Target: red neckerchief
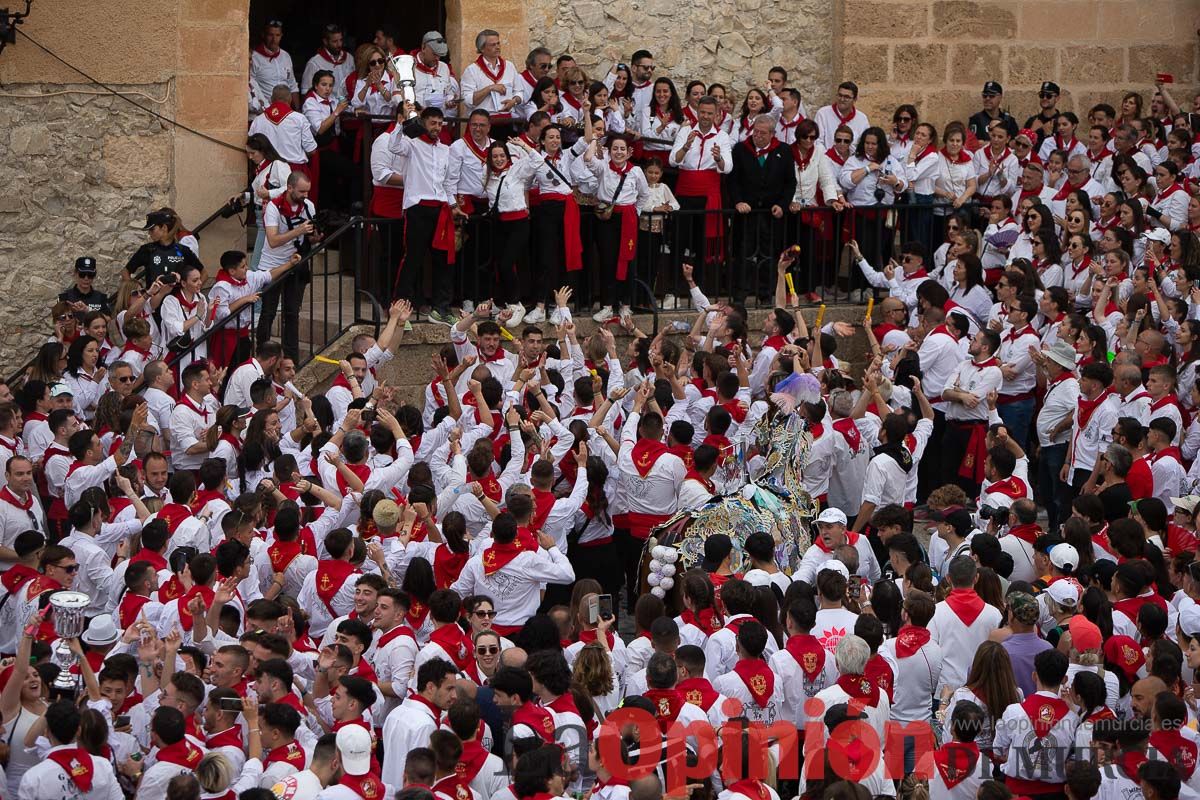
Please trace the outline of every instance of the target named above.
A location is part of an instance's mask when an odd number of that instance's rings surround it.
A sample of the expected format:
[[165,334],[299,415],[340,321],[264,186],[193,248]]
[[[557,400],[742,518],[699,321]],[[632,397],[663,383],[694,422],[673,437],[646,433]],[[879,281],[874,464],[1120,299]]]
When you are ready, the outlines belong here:
[[700,610],[698,616],[692,609],[685,609],[680,616],[684,623],[692,625],[704,632],[706,636],[710,636],[722,627],[720,620],[714,608],[705,608]]
[[347,51],[343,50],[338,58],[332,57],[323,46],[318,49],[318,55],[323,59],[329,63],[338,66],[344,63],[348,56]]
[[6,502],[15,507],[24,511],[28,511],[32,509],[33,501],[33,493],[29,492],[27,498],[23,501],[19,500],[13,493],[7,484],[0,491],[0,500]]
[[137,621],[143,607],[150,599],[149,597],[136,594],[132,592],[126,592],[122,598],[118,608],[118,612],[119,622],[123,630],[128,628]]
[[457,666],[460,670],[467,671],[470,666],[473,672],[474,664],[471,641],[457,624],[444,624],[432,632],[429,638],[429,642],[437,644]]
[[[822,538],[816,537],[814,543],[821,552],[831,555],[834,551],[826,546]],[[847,531],[847,544],[856,547],[859,536],[856,532]]]
[[193,771],[204,755],[202,750],[185,737],[179,742],[159,749],[156,758],[157,762],[164,762],[176,765]]
[[747,778],[742,780],[729,784],[727,788],[729,792],[742,795],[753,800],[770,800],[771,793],[769,789],[760,781],[751,778]]
[[846,159],[839,154],[834,147],[830,147],[826,152],[826,156],[830,158],[834,163],[840,166],[844,165]]
[[345,786],[364,800],[382,800],[386,793],[386,786],[375,774],[368,772],[365,774],[356,776],[345,773],[339,782],[339,786]]
[[720,696],[705,677],[686,679],[677,683],[675,688],[683,697],[685,701],[697,706],[707,712]]
[[194,623],[193,616],[187,609],[188,604],[197,596],[202,596],[206,609],[211,608],[215,598],[214,590],[206,586],[195,586],[189,590],[177,601],[180,620],[181,625],[185,631],[191,631]]
[[264,765],[269,766],[274,763],[283,763],[291,765],[298,771],[304,770],[306,765],[306,757],[304,752],[297,742],[293,741],[280,746],[267,753],[264,759]]
[[527,69],[518,74],[527,82],[531,89],[535,87],[538,80],[532,76],[528,69]]
[[210,750],[220,747],[230,747],[239,750],[243,750],[243,742],[242,729],[240,725],[234,725],[234,726],[205,739],[205,747]]
[[[17,563],[7,569],[4,573],[0,574],[0,585],[10,594],[14,594],[23,586],[31,580],[39,576],[41,574],[32,568],[22,564]],[[6,486],[4,491],[8,491]]]
[[889,701],[893,701],[894,685],[895,677],[891,667],[883,657],[876,653],[867,661],[863,675],[877,685],[881,691],[887,694]]
[[299,540],[288,542],[277,539],[268,550],[268,555],[273,573],[283,573],[287,568],[303,551]]
[[349,577],[357,571],[350,562],[341,560],[323,560],[318,562],[315,578],[315,586],[318,596],[333,615],[332,601],[338,591]]
[[966,742],[950,741],[934,752],[934,762],[940,776],[947,788],[951,789],[975,772],[975,768],[979,760],[980,754],[978,745],[973,741]]
[[774,687],[774,673],[762,658],[745,658],[738,661],[732,670],[739,676],[751,695],[755,703],[761,708],[765,708],[771,700]]
[[1136,783],[1138,780],[1138,770],[1140,766],[1148,761],[1146,754],[1140,751],[1134,750],[1131,750],[1121,753],[1116,760],[1128,779]]
[[47,755],[48,759],[58,765],[81,792],[87,793],[91,790],[95,773],[93,758],[86,750],[77,747],[52,750]]
[[996,164],[1002,163],[1012,154],[1010,148],[1006,146],[1001,154],[997,156],[993,154],[993,149],[991,145],[988,145],[983,151],[984,155],[988,158],[991,163]]
[[940,152],[949,163],[960,164],[970,163],[972,159],[968,151],[964,148],[960,150],[957,156],[951,156],[946,149],[943,148]]
[[234,286],[241,287],[246,286],[248,282],[244,279],[240,280],[236,279],[228,273],[228,271],[221,267],[216,275],[215,282],[219,283],[224,282]]
[[1010,527],[1008,535],[1014,536],[1020,540],[1032,546],[1038,537],[1044,534],[1038,523],[1029,523],[1027,524],[1017,525]]
[[1072,185],[1069,181],[1065,182],[1062,188],[1054,195],[1053,200],[1058,201],[1064,201],[1073,191],[1081,190],[1087,182],[1086,180],[1078,185]]
[[797,634],[789,637],[785,645],[785,649],[793,658],[802,671],[806,679],[810,682],[814,681],[823,669],[827,652],[818,639],[810,634]]
[[832,428],[841,435],[846,442],[853,454],[859,453],[861,442],[861,432],[858,428],[853,419],[849,418],[836,419],[832,424]]
[[1068,704],[1059,698],[1037,693],[1025,699],[1021,704],[1031,723],[1034,733],[1038,739],[1044,738],[1050,731],[1070,710]]
[[399,624],[381,635],[376,645],[377,652],[389,643],[402,636],[406,636],[416,641],[415,633],[407,625]]
[[[455,553],[446,544],[441,544],[435,550],[433,567],[435,578],[435,585],[440,589],[447,589],[457,580],[470,556],[470,552]],[[425,534],[424,526],[422,522],[422,533]]]
[[208,422],[209,411],[206,404],[202,406],[197,406],[195,402],[190,396],[185,393],[180,393],[179,403],[188,408],[200,417],[204,423]]
[[157,518],[163,520],[168,528],[169,534],[173,535],[178,529],[183,522],[193,517],[192,510],[187,506],[175,503],[168,503],[161,508],[157,513]]
[[273,124],[277,126],[293,111],[287,102],[280,101],[271,103],[264,111],[264,116]]
[[[598,640],[598,631],[595,629],[585,629],[580,632],[578,641],[586,645],[594,642]],[[610,653],[615,642],[615,636],[611,630],[606,631],[606,639]]]
[[631,171],[633,167],[633,163],[631,161],[627,161],[619,166],[611,160],[607,162],[610,170],[618,175],[625,175]]
[[1161,459],[1169,457],[1174,459],[1182,465],[1183,461],[1182,454],[1179,447],[1175,446],[1169,446],[1152,455],[1151,464],[1155,463]]
[[857,701],[869,707],[877,707],[880,699],[880,690],[877,684],[863,675],[844,674],[839,677],[836,683],[849,695],[852,700]]
[[144,547],[130,558],[130,564],[142,561],[148,562],[154,567],[156,571],[168,568],[168,564],[165,558],[160,554]]
[[554,740],[555,722],[552,714],[546,709],[527,700],[512,714],[512,724],[514,728],[519,725],[526,725],[547,744],[552,744]]
[[1093,262],[1090,257],[1085,255],[1084,257],[1076,267],[1073,261],[1071,266],[1072,272],[1072,278],[1078,278],[1078,276],[1086,270],[1090,268]]
[[675,722],[686,701],[684,695],[676,688],[670,689],[652,689],[644,692],[644,696],[654,704],[656,720],[661,732],[665,735]]
[[857,113],[856,107],[852,105],[850,112],[845,117],[840,113],[836,104],[831,104],[830,107],[831,111],[838,120],[840,125],[849,125],[849,122],[853,120]]
[[410,595],[410,607],[405,617],[405,621],[412,630],[417,631],[423,627],[429,611],[429,607],[416,598]]
[[[218,490],[201,489],[196,492],[194,503],[187,507],[194,513],[199,511],[210,502],[224,499],[224,495]],[[223,441],[229,441],[232,439],[236,451],[240,451],[240,441],[235,437],[229,434],[225,434],[219,438]]]
[[926,146],[924,150],[914,159],[914,164],[919,162],[928,156],[937,152],[937,148],[931,144]]
[[1081,431],[1085,428],[1096,409],[1114,393],[1111,387],[1107,387],[1093,400],[1088,400],[1081,394],[1078,400],[1078,426]]
[[474,62],[489,79],[493,83],[500,83],[500,80],[506,70],[506,64],[503,58],[499,59],[498,68],[500,72],[493,72],[491,68],[484,59],[481,53]]
[[896,654],[898,658],[907,658],[917,653],[932,638],[928,628],[908,624],[901,627],[897,635]]
[[1191,778],[1196,768],[1198,751],[1196,743],[1187,739],[1177,730],[1159,730],[1151,733],[1149,739],[1150,746],[1154,748],[1161,756],[1178,770],[1182,779],[1186,781]]
[[1158,194],[1155,199],[1155,204],[1168,198],[1178,192],[1185,192],[1185,188],[1178,183],[1172,183],[1169,187]]
[[956,588],[951,591],[944,601],[965,626],[971,626],[986,606],[986,602],[972,589],[965,588]]
[[685,105],[682,110],[683,115],[688,124],[693,127],[697,125],[699,120],[696,114],[692,109],[690,105]]
[[167,602],[181,598],[185,592],[184,587],[178,575],[172,574],[164,586],[160,587],[158,593],[160,602]]
[[640,476],[644,478],[650,473],[657,461],[667,450],[666,446],[659,441],[644,438],[638,440],[633,447],[631,455],[634,466]]
[[716,494],[716,489],[715,485],[712,481],[701,474],[694,469],[690,469],[686,474],[684,480],[693,480],[701,484],[708,493],[712,494]]
[[1036,332],[1032,325],[1027,324],[1019,329],[1012,327],[1009,332],[1005,334],[1004,341],[1010,342],[1014,342],[1023,335],[1028,334],[1036,336]]
[[[487,151],[491,145],[490,138],[483,148],[478,147],[475,143],[472,137],[468,135],[462,138],[468,150],[482,163],[486,163],[487,159]],[[481,352],[479,357],[483,360],[487,360]]]
[[[371,469],[369,465],[364,463],[356,464],[345,463],[348,470],[365,483],[371,473]],[[344,496],[349,491],[349,485],[343,476],[338,471],[336,482],[338,489]]]
[[268,170],[273,163],[273,160],[265,158],[255,166],[255,175],[256,177],[264,171]]
[[255,48],[255,52],[264,57],[272,61],[280,56],[283,50],[278,49],[273,52],[269,51],[263,43],[259,43]]
[[480,478],[471,475],[466,483],[473,484],[477,483],[482,487],[484,495],[494,502],[499,503],[503,496],[503,489],[495,475],[489,471],[486,475]]
[[508,543],[494,543],[489,547],[485,549],[482,555],[482,563],[484,575],[489,576],[497,572],[525,551],[521,544],[515,540]]
[[1065,151],[1069,153],[1079,144],[1079,140],[1073,135],[1068,143],[1063,144],[1061,137],[1061,135],[1056,133],[1054,137],[1056,144],[1056,149]]
[[561,96],[564,102],[576,110],[581,110],[582,107],[581,102],[568,92],[564,92]]
[[719,452],[721,461],[732,454],[733,448],[732,442],[726,436],[715,434],[708,434],[702,441],[702,445],[709,445],[715,447]]

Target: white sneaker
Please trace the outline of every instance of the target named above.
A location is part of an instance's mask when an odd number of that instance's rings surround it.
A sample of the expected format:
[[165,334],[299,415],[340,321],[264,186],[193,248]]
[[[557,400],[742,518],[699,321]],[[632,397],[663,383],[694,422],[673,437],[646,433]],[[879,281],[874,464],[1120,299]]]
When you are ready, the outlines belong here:
[[462,302],[461,307],[464,315],[469,315],[473,313],[475,309],[475,304],[473,300],[467,299]]
[[662,304],[662,310],[676,310],[678,306],[677,298],[672,294],[666,294],[663,299]]
[[557,326],[563,324],[562,310],[556,306],[549,316],[549,320],[551,324]]
[[536,324],[544,322],[546,318],[544,304],[538,304],[534,309],[525,314],[524,318],[524,322],[530,324]]
[[600,323],[606,322],[613,317],[613,310],[611,305],[604,305],[592,316],[593,321]]
[[512,311],[512,316],[504,325],[511,329],[517,328],[523,321],[526,315],[526,309],[522,304],[518,303],[508,305],[508,309]]
[[632,312],[630,307],[622,303],[619,308],[619,317],[623,320],[627,319],[632,317]]

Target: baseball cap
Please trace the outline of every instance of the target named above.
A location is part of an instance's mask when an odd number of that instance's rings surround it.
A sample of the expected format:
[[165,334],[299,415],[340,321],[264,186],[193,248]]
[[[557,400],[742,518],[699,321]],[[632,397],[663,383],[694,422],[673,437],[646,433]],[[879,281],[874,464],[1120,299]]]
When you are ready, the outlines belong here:
[[731,538],[725,534],[717,533],[709,535],[704,544],[704,556],[701,566],[705,571],[710,572],[716,571],[733,550]]
[[1082,652],[1099,649],[1103,643],[1103,639],[1100,629],[1083,615],[1077,614],[1071,618],[1068,624],[1068,629],[1071,635],[1072,645],[1075,650]]
[[369,771],[371,759],[371,736],[367,729],[357,724],[343,726],[336,734],[336,744],[341,760],[344,771],[350,775],[364,775]]
[[933,517],[935,521],[944,522],[952,526],[958,536],[965,538],[975,526],[972,518],[969,512],[961,506],[953,505],[934,513]]
[[1072,571],[1079,565],[1080,561],[1079,553],[1075,547],[1067,543],[1062,543],[1054,546],[1050,551],[1048,555],[1052,564],[1062,570],[1068,572]]
[[444,36],[440,33],[436,31],[430,31],[425,33],[422,39],[422,45],[429,44],[434,53],[440,57],[445,57],[448,53],[448,46]]
[[83,256],[76,259],[74,263],[74,268],[75,272],[81,275],[95,275],[97,271],[96,263],[94,258],[89,256]]
[[1103,651],[1106,660],[1121,669],[1131,681],[1145,662],[1145,656],[1139,644],[1133,638],[1123,635],[1114,635],[1104,642]]
[[1013,618],[1025,625],[1033,625],[1037,623],[1040,614],[1040,610],[1036,599],[1031,595],[1025,592],[1012,592],[1006,599]]
[[824,571],[833,571],[838,573],[848,580],[850,577],[849,571],[846,565],[837,559],[831,558],[820,565],[818,569],[818,575]]
[[1190,638],[1194,638],[1200,635],[1200,604],[1193,602],[1189,602],[1180,611],[1178,617],[1178,626],[1182,633]]
[[1189,513],[1193,513],[1197,505],[1200,504],[1200,495],[1189,495],[1182,497],[1170,497],[1172,505]]
[[176,219],[174,215],[168,211],[162,210],[157,210],[147,214],[146,219],[146,223],[142,230],[148,230],[157,225],[173,225]]
[[386,498],[377,502],[373,510],[372,516],[375,523],[379,526],[385,528],[393,528],[398,522],[400,514],[398,505],[392,500]]
[[1058,84],[1052,81],[1046,81],[1041,84],[1040,92],[1043,93],[1061,94],[1060,88]]
[[755,587],[768,587],[772,584],[770,576],[765,570],[759,569],[754,569],[747,572],[743,575],[743,580]]
[[59,382],[52,385],[51,390],[51,397],[55,398],[63,396],[69,396],[73,397],[73,392],[68,384],[64,382]]
[[1146,231],[1141,235],[1144,239],[1158,242],[1165,245],[1170,243],[1171,236],[1169,231],[1165,228],[1157,227]]
[[848,520],[844,512],[835,508],[828,508],[820,513],[816,520],[817,523],[836,524],[846,525]]
[[1069,580],[1058,580],[1051,584],[1046,591],[1050,598],[1054,600],[1058,605],[1071,608],[1075,607],[1079,601],[1079,588],[1077,584]]
[[996,95],[1003,94],[1003,88],[997,81],[988,81],[983,85],[982,94],[994,94]]

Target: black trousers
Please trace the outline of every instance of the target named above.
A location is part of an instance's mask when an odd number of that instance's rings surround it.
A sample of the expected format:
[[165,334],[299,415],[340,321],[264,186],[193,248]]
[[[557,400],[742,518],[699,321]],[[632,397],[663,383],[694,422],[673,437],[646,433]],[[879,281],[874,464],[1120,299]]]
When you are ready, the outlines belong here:
[[683,262],[692,264],[694,268],[693,277],[697,284],[711,293],[718,292],[720,287],[702,284],[702,276],[706,263],[706,245],[705,226],[706,216],[704,212],[707,198],[690,196],[677,196],[681,211],[695,212],[676,216],[677,221],[676,232],[677,252],[681,253]]
[[943,457],[941,444],[946,431],[946,420],[943,412],[935,410],[933,424],[933,429],[930,438],[918,465],[918,488],[917,497],[919,503],[924,503],[929,494],[943,484],[942,468]]
[[614,539],[622,577],[625,587],[627,607],[632,614],[639,592],[638,576],[642,552],[646,542],[633,536],[627,530],[617,529],[614,534]]
[[[610,306],[615,310],[620,302],[628,302],[629,293],[627,280],[617,279],[617,267],[620,245],[622,220],[619,212],[614,211],[609,219],[595,218],[595,228],[600,256],[601,272],[600,276],[601,282],[600,296],[602,304]],[[634,265],[630,262],[628,270],[633,271]]]
[[522,219],[510,220],[496,220],[495,227],[496,232],[494,270],[495,291],[494,295],[498,303],[504,304],[519,302],[525,303],[529,298],[531,280],[530,265],[530,221],[528,217]]
[[281,343],[285,356],[299,362],[299,315],[304,293],[310,279],[307,275],[288,273],[279,284],[262,295],[262,309],[257,328],[257,340],[261,342],[271,338],[271,332],[280,302],[283,304],[281,327]]
[[441,209],[435,206],[414,205],[405,210],[405,253],[400,272],[397,295],[411,300],[414,306],[422,305],[423,295],[423,270],[426,253],[430,259],[432,268],[432,295],[428,304],[442,312],[448,311],[451,299],[452,276],[447,264],[445,251],[434,249],[432,245]]
[[785,221],[756,210],[753,214],[734,215],[733,230],[733,249],[734,281],[732,296],[735,302],[742,303],[749,296],[762,300],[772,297],[774,292],[776,259],[784,247],[785,235]]

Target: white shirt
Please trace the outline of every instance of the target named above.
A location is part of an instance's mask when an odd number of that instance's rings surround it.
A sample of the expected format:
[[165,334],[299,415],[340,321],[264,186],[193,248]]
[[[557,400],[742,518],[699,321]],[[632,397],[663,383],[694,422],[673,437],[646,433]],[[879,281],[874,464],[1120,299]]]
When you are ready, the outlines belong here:
[[315,800],[322,791],[323,786],[319,777],[310,770],[306,769],[281,778],[268,787],[277,797],[287,800]]
[[219,404],[212,395],[208,394],[198,402],[192,402],[203,413],[199,413],[190,405],[180,401],[171,413],[170,424],[172,453],[171,458],[174,469],[197,470],[208,455],[207,451],[189,454],[185,451],[197,444],[215,422],[216,413],[219,409]]
[[[82,758],[91,760],[93,770],[91,790],[82,792],[58,763],[47,758],[29,768],[21,778],[17,800],[121,800],[124,796],[118,783],[111,763],[106,759],[93,756],[81,750]],[[50,753],[76,747],[71,744],[52,747]],[[138,798],[143,796],[139,789]]]
[[[893,205],[897,193],[902,193],[908,188],[905,167],[889,154],[882,162],[878,171],[868,169],[869,161],[852,154],[846,161],[839,173],[839,183],[845,192],[845,199],[856,206]],[[900,179],[897,186],[881,183],[881,177],[894,176]],[[867,170],[865,174],[857,184],[851,176],[858,170]],[[875,194],[877,188],[882,189],[884,195],[877,201]]]
[[[649,104],[638,110],[634,110],[637,117],[637,123],[635,127],[642,136],[660,140],[670,140],[673,144],[684,122],[676,122],[669,117],[665,119],[655,114]],[[645,142],[644,150],[662,153],[676,149],[672,144],[664,144],[657,142]]]
[[[311,200],[305,199],[302,208],[295,208],[291,211],[297,216],[291,217],[286,216],[288,212],[281,208],[281,204],[287,205],[287,199],[285,195],[264,205],[264,229],[274,228],[279,236],[285,234],[293,227],[297,227],[307,221],[311,221],[315,215],[315,207]],[[279,247],[273,247],[265,240],[259,262],[259,270],[269,270],[287,263],[297,251],[296,247],[305,237],[300,237],[283,242]]]
[[932,640],[940,646],[943,654],[943,666],[937,682],[938,695],[942,686],[960,687],[964,684],[976,651],[995,629],[1001,626],[1002,612],[987,603],[970,625],[966,625],[943,600],[936,605],[934,617],[929,624]]
[[[322,99],[314,93],[310,93],[305,98],[302,104],[301,112],[309,124],[314,140],[325,120],[332,116],[337,104],[336,96],[332,95],[327,99]],[[332,127],[326,129],[326,135],[340,130],[340,124],[336,119]]]
[[[585,166],[598,180],[597,198],[602,202],[619,206],[631,205],[638,209],[643,206],[649,195],[649,188],[643,172],[640,167],[634,166],[629,169],[623,184],[620,174],[609,166],[609,162],[598,157],[589,162],[585,162]],[[617,197],[617,187],[620,186],[620,193]]]
[[[1066,752],[1073,746],[1075,730],[1079,723],[1078,716],[1071,709],[1039,740],[1042,744],[1039,757],[1032,759],[1032,765],[1027,754],[1033,742],[1034,734],[1032,720],[1019,702],[1008,706],[997,724],[992,747],[998,754],[1007,751],[1008,758],[1001,767],[1004,775],[1011,778],[1031,779],[1057,783],[1065,782],[1065,760],[1055,758],[1052,754]],[[1056,694],[1038,691],[1032,697],[1058,698]]]
[[535,613],[541,601],[541,590],[544,583],[568,584],[574,581],[575,573],[569,561],[557,548],[541,549],[537,552],[524,551],[500,569],[488,575],[484,571],[484,559],[488,553],[486,548],[468,560],[458,578],[450,588],[463,597],[475,594],[486,594],[494,599],[497,612],[496,624],[506,626],[518,626]]
[[447,202],[446,186],[450,149],[439,141],[428,142],[424,137],[411,138],[398,129],[390,137],[388,148],[390,153],[405,159],[404,179],[405,183],[404,208],[409,208],[424,200]]
[[[725,627],[714,632],[708,639],[703,648],[706,660],[705,675],[712,681],[732,670],[738,659],[736,651],[736,634],[729,626],[733,621],[753,619],[750,614],[738,614],[725,619]],[[778,650],[773,637],[768,635],[763,657],[769,660]]]
[[385,755],[381,771],[381,779],[385,782],[394,785],[402,785],[405,762],[409,752],[415,748],[428,746],[429,737],[439,726],[429,706],[409,696],[388,715],[383,723],[382,740]]
[[[881,571],[870,543],[865,535],[847,532],[848,541],[856,550],[859,556],[859,568],[855,574],[865,578],[873,584],[881,578]],[[818,540],[805,551],[793,580],[803,581],[815,586],[820,567],[834,558],[833,553],[824,549]]]
[[[973,408],[969,408],[961,402],[947,400],[945,413],[947,420],[979,422],[988,420],[987,395],[994,390],[998,391],[1003,381],[1003,377],[999,367],[995,365],[981,366],[972,360],[961,364],[954,378],[947,387],[974,395],[980,402]],[[988,364],[991,358],[981,363]]]
[[265,372],[257,359],[252,357],[249,361],[237,367],[229,379],[224,396],[224,404],[245,407],[252,407],[250,392],[251,386],[255,381],[265,377]]
[[[731,142],[727,135],[714,126],[706,133],[701,133],[699,127],[695,128],[698,135],[696,139],[684,153],[682,159],[677,159],[678,152],[683,148],[694,128],[690,125],[681,128],[675,136],[672,148],[671,163],[683,170],[715,170],[723,174],[728,174],[732,168]],[[712,152],[714,145],[718,148],[722,158],[722,166],[718,167]]]
[[448,149],[447,169],[444,178],[444,193],[453,202],[456,196],[484,197],[484,182],[487,154],[493,141],[489,138],[485,144],[479,145],[468,135],[453,142]]
[[833,656],[825,652],[820,672],[810,681],[792,653],[786,649],[786,642],[785,647],[770,657],[769,663],[773,671],[785,682],[788,687],[785,703],[785,718],[802,730],[808,719],[804,703],[821,691],[834,684],[838,676],[838,670]]
[[[469,63],[464,70],[461,82],[463,101],[468,110],[483,109],[491,115],[510,115],[514,113],[515,108],[505,111],[501,109],[501,103],[520,96],[519,71],[511,62],[501,58],[498,64],[489,64],[489,69],[498,76],[495,80],[485,73],[476,61]],[[474,94],[479,90],[493,84],[500,84],[506,88],[504,93],[493,92],[486,95],[477,105],[474,101]],[[484,60],[481,55],[479,60]]]
[[346,78],[355,71],[355,62],[352,54],[343,49],[338,58],[332,58],[323,46],[308,61],[303,71],[300,88],[306,92],[313,88],[313,79],[316,72],[320,70],[326,70],[333,73],[334,87],[334,93],[332,99],[337,100],[339,96],[344,95]]
[[389,186],[390,188],[401,189],[400,185],[387,183],[394,175],[403,178],[406,170],[406,159],[391,152],[390,146],[391,138],[397,135],[402,136],[406,135],[401,131],[385,131],[376,136],[372,143],[370,159],[373,186]]
[[1039,443],[1042,447],[1068,443],[1070,435],[1070,427],[1051,439],[1050,432],[1065,419],[1074,414],[1077,404],[1079,393],[1078,380],[1069,373],[1064,379],[1047,383],[1046,393],[1035,423]]
[[415,69],[415,91],[416,101],[419,106],[442,108],[453,113],[456,109],[456,100],[460,95],[459,84],[447,63],[440,60],[436,61],[432,71],[428,71],[418,55],[415,63],[423,68]]
[[281,158],[290,164],[304,164],[308,162],[308,154],[316,150],[317,146],[309,120],[304,114],[291,110],[277,122],[273,121],[267,113],[259,115],[250,125],[249,134],[261,133],[269,140]]
[[822,201],[826,204],[839,197],[842,193],[837,181],[837,176],[840,168],[822,152],[814,152],[807,164],[802,167],[798,160],[795,164],[796,188],[792,201],[806,207],[817,205],[817,195],[819,190]]
[[[261,291],[271,282],[270,272],[266,270],[248,270],[244,283],[236,284],[219,276],[209,290],[209,299],[214,302],[219,299],[223,301],[216,308],[215,321],[219,321],[228,316],[231,303],[243,297]],[[248,335],[253,303],[244,306],[237,313],[238,318],[236,330]],[[247,384],[246,402],[237,405],[250,406]]]
[[287,85],[291,92],[299,94],[299,89],[291,57],[287,52],[280,49],[272,56],[264,55],[265,46],[260,45],[251,51],[250,82],[257,96],[263,99],[264,104],[269,103],[275,86],[282,84]]
[[488,198],[489,208],[495,209],[497,213],[502,214],[528,211],[527,192],[536,172],[545,159],[539,151],[532,151],[512,163],[504,173],[491,175],[486,184],[485,193]]
[[[973,162],[979,195],[986,197],[1009,193],[1018,182],[1021,170],[1019,162],[1009,147],[999,153],[994,153],[989,143],[975,152]],[[993,160],[997,165],[991,176],[986,175]]]
[[907,723],[919,721],[929,722],[931,715],[931,705],[941,672],[943,657],[942,649],[932,638],[911,655],[901,659],[896,654],[897,638],[886,639],[878,651],[891,668],[894,676],[893,704],[891,710],[893,720]]
[[88,617],[92,617],[109,611],[115,604],[111,600],[113,570],[111,566],[111,557],[97,544],[92,536],[73,529],[71,533],[60,541],[61,545],[72,550],[80,567],[71,589],[88,594],[90,601],[84,613]]
[[929,152],[912,163],[903,162],[905,167],[905,178],[915,194],[924,195],[932,195],[937,181],[941,175],[943,170],[942,166],[943,158],[936,148],[932,148]]
[[1004,397],[1032,391],[1036,385],[1036,372],[1029,351],[1032,346],[1035,350],[1040,348],[1040,337],[1031,325],[1027,325],[1019,331],[1009,328],[1001,338],[1001,344],[997,355],[1002,364],[1013,367],[1018,374],[1011,380],[1003,378],[1000,390],[1000,401],[1004,402]]
[[1085,425],[1081,430],[1079,413],[1076,413],[1071,435],[1073,443],[1071,469],[1091,472],[1094,468],[1097,457],[1102,448],[1112,441],[1112,429],[1116,421],[1122,415],[1118,412],[1120,401],[1116,394],[1111,394],[1093,412]]
[[814,118],[820,133],[818,144],[823,153],[834,145],[835,132],[838,127],[844,124],[853,132],[852,148],[856,145],[859,138],[870,125],[867,115],[857,108],[853,108],[853,115],[844,123],[834,105],[827,105],[819,108]]
[[787,685],[780,675],[772,670],[773,678],[772,692],[765,706],[760,706],[742,677],[733,670],[718,676],[712,682],[713,688],[725,696],[735,699],[741,703],[743,711],[747,719],[767,725],[788,720]]
[[872,502],[876,508],[889,504],[903,504],[907,498],[910,482],[916,479],[917,466],[932,433],[933,425],[932,420],[920,419],[912,433],[917,443],[912,453],[913,465],[907,472],[888,454],[880,454],[873,456],[868,464],[863,485],[862,502]]

